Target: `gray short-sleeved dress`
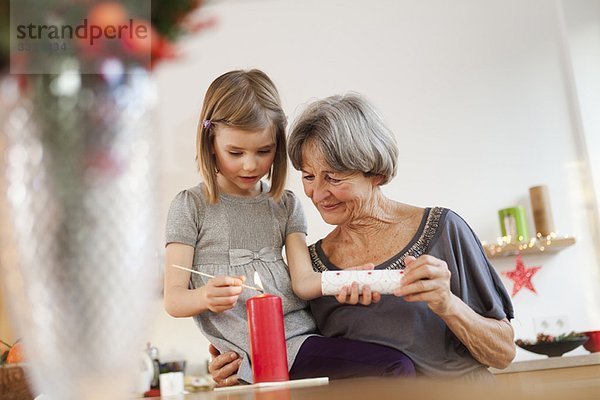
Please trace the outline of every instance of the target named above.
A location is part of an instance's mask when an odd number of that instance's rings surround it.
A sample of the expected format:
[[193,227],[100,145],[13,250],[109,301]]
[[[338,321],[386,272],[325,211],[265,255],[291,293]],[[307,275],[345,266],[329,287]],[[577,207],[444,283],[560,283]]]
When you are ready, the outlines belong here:
[[[327,337],[341,336],[346,338],[366,341],[392,347],[402,351],[413,360],[418,374],[432,376],[480,378],[487,374],[487,369],[471,356],[468,350],[449,329],[442,319],[432,312],[424,302],[409,303],[395,296],[383,296],[381,301],[368,307],[358,307],[339,303],[332,297],[321,297],[310,301],[311,309],[320,333]],[[465,221],[451,210],[437,207],[426,209],[418,231],[406,247],[398,249],[396,256],[376,267],[376,269],[393,269],[404,268],[404,259],[408,254],[417,257],[428,254],[445,261],[451,273],[451,291],[480,315],[494,319],[513,318],[513,308],[506,290],[497,274],[487,259],[479,241]],[[314,271],[338,270],[338,268],[330,262],[318,242],[309,247]]]
[[[306,222],[300,203],[291,191],[285,191],[280,201],[276,202],[267,194],[269,187],[261,181],[262,191],[258,196],[251,198],[221,194],[218,204],[209,204],[204,193],[204,184],[180,192],[172,202],[168,215],[166,227],[166,244],[177,242],[195,247],[193,269],[213,275],[246,275],[251,286],[254,272],[258,272],[266,292],[281,297],[286,331],[288,366],[292,366],[298,351],[305,339],[316,332],[315,323],[307,308],[307,303],[297,298],[293,292],[287,265],[283,262],[281,252],[287,235],[294,232],[306,232]],[[193,317],[208,340],[221,351],[234,351],[244,357],[237,376],[242,380],[252,383],[252,375],[249,356],[248,330],[245,301],[258,293],[244,288],[234,309],[219,313],[207,312]],[[190,287],[197,288],[204,285],[208,279],[192,273]]]

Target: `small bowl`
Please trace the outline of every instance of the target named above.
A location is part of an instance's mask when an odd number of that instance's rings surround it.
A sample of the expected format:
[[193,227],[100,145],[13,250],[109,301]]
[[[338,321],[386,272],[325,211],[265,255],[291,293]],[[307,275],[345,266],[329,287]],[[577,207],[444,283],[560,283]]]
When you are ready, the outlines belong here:
[[589,340],[586,336],[581,338],[575,338],[552,342],[544,342],[533,344],[518,344],[518,346],[528,351],[538,354],[546,355],[549,357],[555,357],[562,356],[563,354],[573,350],[587,341]]
[[589,339],[588,341],[583,344],[584,348],[590,352],[592,353],[596,352],[600,352],[600,331],[596,330],[598,331],[590,331],[582,332],[582,334],[585,334]]

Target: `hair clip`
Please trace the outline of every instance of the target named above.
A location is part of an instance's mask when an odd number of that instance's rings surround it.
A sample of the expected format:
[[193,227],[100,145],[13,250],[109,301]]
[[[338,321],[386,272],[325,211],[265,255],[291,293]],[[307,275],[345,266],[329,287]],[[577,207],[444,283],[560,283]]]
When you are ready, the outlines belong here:
[[210,128],[212,124],[213,123],[209,120],[207,119],[203,121],[203,127],[206,129],[210,129]]

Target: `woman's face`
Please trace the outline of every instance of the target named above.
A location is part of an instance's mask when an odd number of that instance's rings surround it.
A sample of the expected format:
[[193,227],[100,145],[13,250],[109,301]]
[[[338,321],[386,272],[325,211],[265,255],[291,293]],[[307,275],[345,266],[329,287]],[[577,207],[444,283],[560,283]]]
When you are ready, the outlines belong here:
[[339,172],[332,169],[326,162],[321,150],[309,143],[304,146],[302,157],[303,162],[302,173],[302,181],[305,193],[312,201],[326,223],[333,225],[341,225],[351,223],[361,217],[368,208],[374,191],[377,187],[379,177],[367,177],[360,171]]

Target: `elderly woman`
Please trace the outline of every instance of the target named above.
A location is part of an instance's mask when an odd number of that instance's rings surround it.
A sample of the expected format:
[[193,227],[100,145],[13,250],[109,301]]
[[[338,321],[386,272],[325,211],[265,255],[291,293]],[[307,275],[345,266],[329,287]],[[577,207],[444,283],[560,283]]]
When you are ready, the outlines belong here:
[[[485,256],[481,244],[466,222],[453,211],[438,207],[422,208],[394,201],[383,194],[381,187],[396,175],[398,151],[393,135],[365,99],[357,95],[331,97],[312,103],[295,122],[289,137],[289,154],[294,167],[301,171],[304,190],[326,223],[336,226],[334,230],[309,248],[314,271],[339,270],[341,265],[359,265],[374,263],[376,269],[404,269],[403,285],[391,296],[359,296],[355,285],[337,297],[320,297],[311,301],[310,306],[320,332],[327,337],[343,337],[376,343],[395,348],[407,354],[415,364],[417,373],[424,376],[478,378],[489,376],[488,367],[505,368],[515,356],[513,329],[509,321],[513,316],[512,306],[503,284]],[[236,372],[235,353],[226,353],[215,358],[210,365],[211,374],[219,381]],[[357,302],[370,307],[356,306]]]

